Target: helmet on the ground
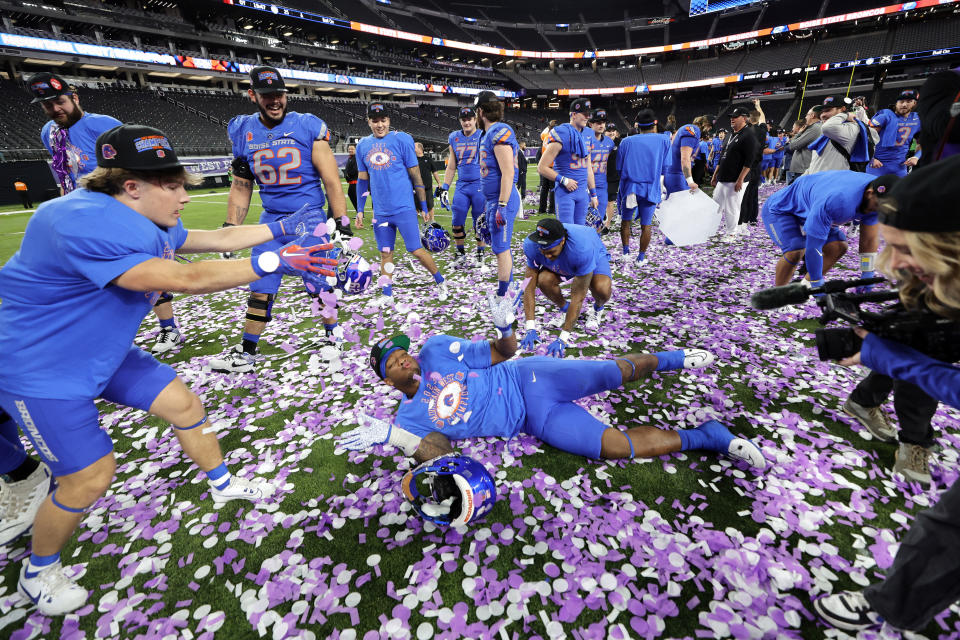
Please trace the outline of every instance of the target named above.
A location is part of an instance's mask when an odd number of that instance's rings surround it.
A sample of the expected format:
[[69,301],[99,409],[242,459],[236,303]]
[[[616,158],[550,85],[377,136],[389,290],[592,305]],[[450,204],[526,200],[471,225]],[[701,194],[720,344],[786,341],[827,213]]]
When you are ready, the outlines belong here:
[[370,265],[359,253],[353,252],[344,255],[337,266],[337,286],[349,295],[356,295],[363,292],[373,280],[373,274]]
[[486,212],[481,212],[474,221],[474,232],[477,239],[487,245],[491,245],[491,233],[487,221]]
[[446,249],[450,244],[450,237],[447,231],[438,223],[434,222],[424,228],[421,239],[422,244],[431,252],[440,252]]
[[587,210],[585,221],[586,226],[592,227],[599,232],[602,228],[604,220],[600,213],[598,208],[590,206]]
[[492,509],[497,497],[494,479],[481,463],[465,455],[444,455],[425,462],[406,473],[402,480],[402,490],[405,497],[423,519],[438,525],[460,525],[480,519]]

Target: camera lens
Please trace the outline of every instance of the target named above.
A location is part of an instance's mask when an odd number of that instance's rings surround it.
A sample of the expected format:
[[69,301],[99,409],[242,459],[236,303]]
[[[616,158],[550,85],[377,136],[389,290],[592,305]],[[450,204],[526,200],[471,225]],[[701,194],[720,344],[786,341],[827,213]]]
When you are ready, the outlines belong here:
[[815,339],[818,352],[818,356],[821,361],[838,360],[851,356],[860,351],[862,340],[851,328],[828,328],[826,329],[816,329],[815,334]]

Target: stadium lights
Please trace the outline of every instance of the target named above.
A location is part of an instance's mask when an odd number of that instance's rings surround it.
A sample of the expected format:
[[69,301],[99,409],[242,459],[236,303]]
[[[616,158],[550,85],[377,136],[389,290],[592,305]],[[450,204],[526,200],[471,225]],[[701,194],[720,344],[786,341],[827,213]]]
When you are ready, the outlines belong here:
[[245,24],[242,28],[245,30],[249,30],[253,28],[253,24]]
[[283,34],[281,34],[285,37],[288,37],[293,35],[293,32],[288,30],[288,31],[283,32]]

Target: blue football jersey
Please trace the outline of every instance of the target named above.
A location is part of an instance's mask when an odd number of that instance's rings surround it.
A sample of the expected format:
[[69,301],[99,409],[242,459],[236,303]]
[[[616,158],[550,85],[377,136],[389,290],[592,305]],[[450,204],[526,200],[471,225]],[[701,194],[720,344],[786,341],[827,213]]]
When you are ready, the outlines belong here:
[[607,250],[600,237],[592,227],[567,223],[563,223],[568,235],[563,248],[556,260],[549,260],[540,250],[540,246],[528,238],[524,240],[523,249],[528,266],[532,269],[539,269],[543,268],[558,274],[571,277],[582,276],[594,273],[603,258],[610,258]]
[[839,170],[815,173],[801,176],[790,185],[771,195],[766,202],[765,209],[773,213],[783,215],[790,214],[805,221],[803,227],[806,235],[817,238],[827,238],[831,227],[844,224],[856,218],[861,219],[863,225],[876,224],[877,216],[874,212],[864,214],[858,211],[864,191],[875,176],[860,172]]
[[651,203],[661,202],[661,176],[670,148],[670,138],[663,135],[653,134],[637,134],[628,137],[621,142],[617,152],[617,169],[620,175],[620,194],[626,196],[632,193]]
[[412,137],[408,133],[397,131],[390,131],[382,138],[377,138],[372,134],[360,140],[357,145],[356,155],[358,171],[369,173],[370,195],[376,217],[381,217],[411,213],[415,211],[413,199],[413,185],[407,170],[411,168],[420,168]]
[[330,141],[330,132],[324,121],[312,114],[288,112],[282,122],[273,128],[268,128],[262,123],[259,114],[236,116],[229,122],[228,131],[234,157],[247,160],[257,182],[264,212],[270,214],[286,214],[296,211],[306,204],[316,208],[322,208],[326,202],[319,174],[313,164],[312,157],[313,143],[318,140]]
[[[481,189],[487,202],[496,202],[500,195],[500,183],[502,174],[494,152],[495,145],[505,144],[509,145],[515,158],[519,147],[515,133],[511,126],[502,122],[495,122],[481,137],[479,149]],[[518,177],[518,167],[515,159],[512,182],[516,184]]]
[[457,166],[458,183],[470,183],[480,180],[479,147],[482,132],[478,129],[468,137],[461,131],[453,131],[448,138],[448,143],[453,150]]
[[[119,120],[110,116],[92,113],[85,113],[79,120],[66,130],[67,136],[66,150],[69,168],[72,175],[75,189],[78,180],[91,172],[97,167],[96,160],[96,140],[102,133],[122,124]],[[59,127],[50,119],[43,127],[41,131],[41,141],[48,151],[53,154],[53,136]]]
[[773,154],[775,163],[779,164],[783,159],[787,146],[789,141],[785,135],[781,135],[776,138],[775,148],[777,148],[776,152]]
[[507,362],[492,366],[490,344],[486,341],[473,342],[447,335],[439,335],[428,338],[417,356],[419,362],[421,379],[417,392],[412,398],[404,398],[396,415],[396,424],[409,432],[422,437],[433,431],[439,431],[452,440],[470,437],[499,436],[511,437],[517,434],[523,425],[526,414],[517,370],[513,363]]
[[665,165],[664,172],[677,173],[682,173],[681,156],[681,148],[686,147],[692,149],[691,164],[699,149],[699,142],[701,133],[699,127],[691,124],[687,124],[679,128],[676,133],[671,144],[667,161]]
[[577,129],[572,124],[566,123],[558,126],[551,130],[546,141],[548,145],[552,143],[560,143],[561,148],[554,161],[553,167],[560,176],[576,180],[579,188],[587,189],[587,173],[589,169],[589,161],[590,153],[583,135],[583,131]]
[[595,182],[598,186],[607,182],[607,167],[609,156],[615,145],[613,140],[602,134],[598,141],[592,129],[585,129],[585,141],[588,145],[588,151],[590,155],[594,170]]
[[899,117],[891,109],[883,109],[872,118],[871,125],[878,130],[880,138],[875,148],[874,157],[884,163],[904,163],[913,137],[922,129],[919,117],[915,112],[911,112],[904,117]]

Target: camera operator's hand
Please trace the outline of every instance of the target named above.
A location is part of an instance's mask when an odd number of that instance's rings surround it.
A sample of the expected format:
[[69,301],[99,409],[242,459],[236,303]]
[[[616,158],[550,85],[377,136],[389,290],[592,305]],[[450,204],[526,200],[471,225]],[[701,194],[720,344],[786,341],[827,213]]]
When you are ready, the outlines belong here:
[[[861,364],[861,353],[857,351],[857,353],[839,361],[839,364],[845,366],[852,366]],[[870,333],[860,327],[854,327],[853,330],[861,339],[865,339]]]

